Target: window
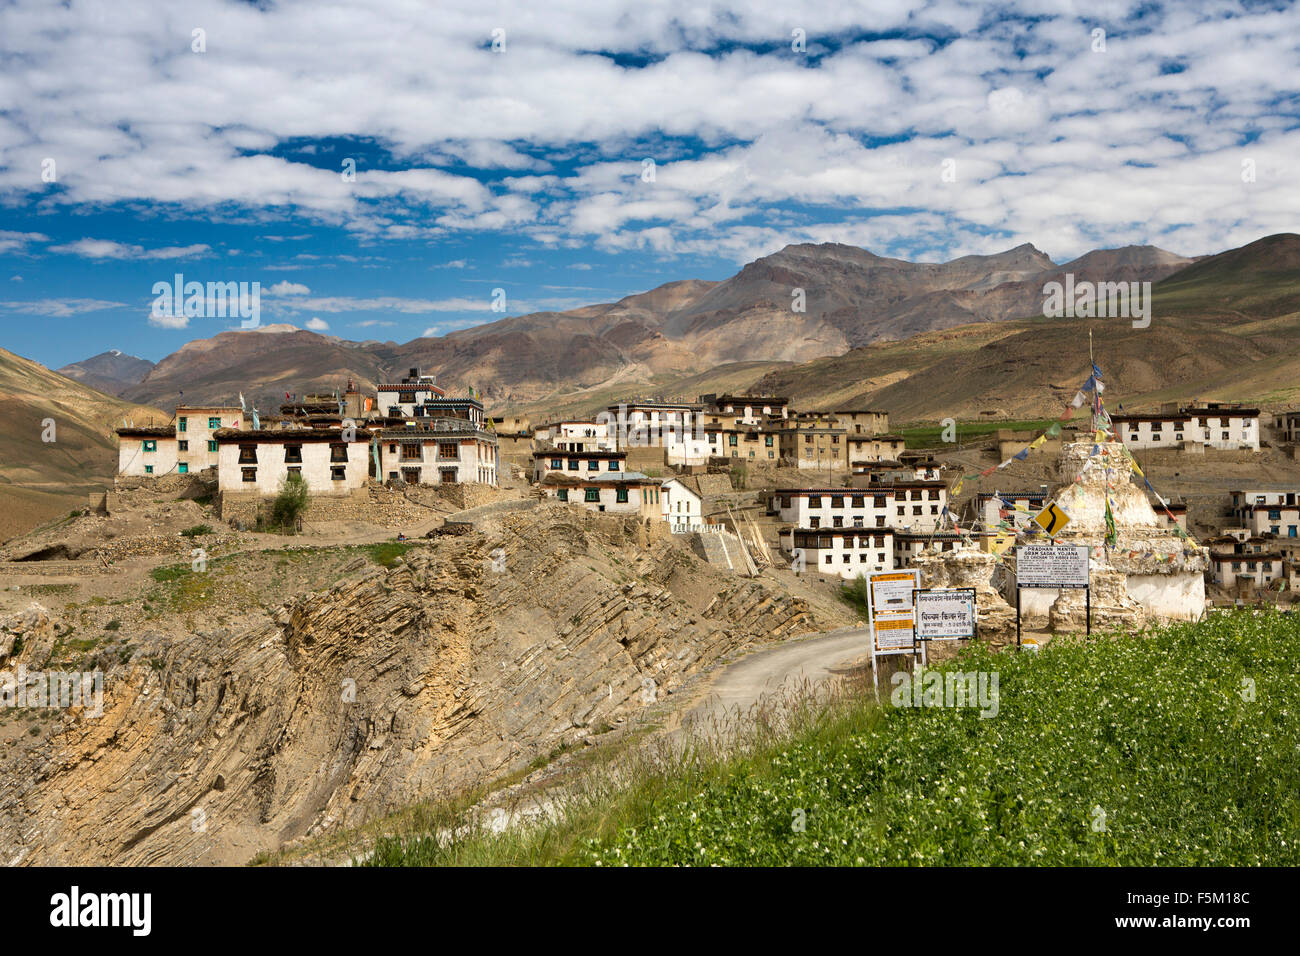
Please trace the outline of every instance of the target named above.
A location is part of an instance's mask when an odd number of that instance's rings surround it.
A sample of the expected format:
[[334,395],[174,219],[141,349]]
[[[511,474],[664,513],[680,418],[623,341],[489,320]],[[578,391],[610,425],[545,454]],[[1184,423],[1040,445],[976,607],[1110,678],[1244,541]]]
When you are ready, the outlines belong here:
[[145,440],[143,443],[143,451],[147,453],[157,452],[157,444],[156,440]]
[[394,443],[390,443],[388,448],[389,454],[397,454],[397,445]]
[[1270,509],[1268,512],[1268,516],[1269,520],[1280,520],[1280,509]]
[[551,458],[549,466],[551,470],[559,470],[563,468],[563,459],[555,458]]
[[423,449],[422,445],[415,443],[403,443],[401,446],[401,460],[412,461],[410,460],[422,461],[423,455],[422,456]]
[[773,450],[768,452],[768,456],[769,460],[774,458],[774,454]]
[[600,492],[598,488],[586,488],[584,500],[587,502],[599,502],[600,498]]
[[459,445],[455,442],[440,442],[437,447],[437,457],[442,460],[459,460]]
[[568,489],[560,488],[557,492],[557,497],[559,501],[564,502],[568,502]]
[[188,464],[183,462],[178,463],[178,474],[188,474]]
[[1229,438],[1229,432],[1225,431],[1223,432],[1222,433],[1222,439],[1224,440],[1228,440]]
[[209,417],[208,422],[208,426],[209,430],[215,430],[221,428],[221,422],[220,417]]
[[838,528],[843,527],[843,517],[838,515],[837,515],[832,518],[832,526]]
[[780,507],[786,509],[791,508],[792,500],[790,496],[782,496],[780,499]]
[[824,562],[826,564],[831,564],[833,559],[832,555],[825,555]]
[[208,451],[214,453],[218,451],[218,445],[217,441],[213,440],[209,440],[207,444],[208,444]]
[[284,447],[284,462],[291,463],[301,464],[302,460],[302,446],[299,444],[286,444]]
[[860,508],[864,507],[864,496],[852,496],[851,501],[851,506],[854,508]]
[[873,503],[873,508],[882,509],[886,507],[885,496],[874,496]]
[[736,446],[738,443],[738,436],[734,434],[730,434],[728,437],[730,446]]
[[155,468],[151,465],[145,465],[144,468],[145,474],[153,474]]
[[809,496],[809,508],[820,508],[822,505],[821,496]]
[[767,435],[764,439],[766,447],[773,447],[773,436]]
[[859,515],[853,517],[853,526],[856,528],[860,528],[864,526],[864,518]]
[[820,518],[818,517],[814,516],[810,518],[810,528],[816,529],[820,527]]
[[616,490],[616,502],[621,503],[627,503],[629,499],[628,494],[628,489],[621,487]]
[[844,500],[842,496],[832,496],[831,501],[831,507],[835,509],[842,509]]
[[331,469],[331,479],[334,481],[341,481],[345,480],[346,474],[346,468],[342,466],[333,466]]
[[918,505],[913,506],[913,515],[918,515],[922,514],[922,506]]
[[579,471],[579,463],[577,459],[567,459],[567,470],[572,471]]
[[851,555],[846,553],[842,557],[842,562],[848,564],[851,560]]
[[180,432],[187,432],[187,417],[180,417],[178,421],[178,428]]
[[255,482],[257,469],[255,468],[241,468],[242,481],[246,483]]
[[[300,466],[289,466],[286,470],[289,475],[294,475],[301,476],[302,470]],[[396,475],[395,473],[390,476],[396,479]]]
[[345,463],[348,461],[347,448],[345,444],[339,443],[331,443],[330,448],[331,451],[330,458],[331,463]]
[[188,451],[188,441],[178,441],[178,451]]
[[936,489],[930,489],[928,496],[929,500],[939,500],[939,491]]

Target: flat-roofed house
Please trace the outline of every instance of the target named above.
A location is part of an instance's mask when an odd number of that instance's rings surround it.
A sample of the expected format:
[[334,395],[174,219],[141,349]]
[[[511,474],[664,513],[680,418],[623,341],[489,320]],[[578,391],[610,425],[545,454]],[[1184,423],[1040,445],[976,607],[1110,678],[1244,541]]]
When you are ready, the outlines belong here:
[[740,422],[729,425],[705,424],[704,429],[710,458],[740,459],[746,462],[758,462],[776,466],[781,459],[781,442],[782,430],[772,424],[745,424]]
[[883,433],[867,435],[850,433],[846,433],[845,439],[850,466],[879,464],[885,462],[900,461],[905,448],[905,441],[902,435]]
[[723,419],[728,419],[747,424],[759,424],[772,419],[786,420],[790,415],[788,398],[774,395],[751,395],[709,394],[700,396],[699,401],[705,412]]
[[559,501],[583,507],[593,511],[630,515],[634,514],[653,520],[662,520],[662,506],[659,491],[660,479],[652,478],[640,472],[607,472],[575,475],[551,471],[539,483],[546,495]]
[[1197,446],[1222,450],[1260,450],[1259,409],[1231,403],[1211,403],[1178,407],[1168,407],[1158,412],[1137,414],[1112,414],[1111,418],[1120,439],[1129,449],[1177,449]]
[[1231,512],[1252,534],[1294,538],[1300,537],[1300,490],[1293,488],[1256,488],[1231,492]]
[[238,406],[206,405],[179,405],[175,412],[178,465],[185,464],[185,472],[197,472],[218,465],[218,446],[214,436],[216,431],[229,428],[242,429],[248,427],[244,411]]
[[859,574],[894,569],[893,531],[887,528],[878,530],[789,528],[779,532],[780,547],[789,555],[796,570],[827,574],[835,574],[845,579],[853,579]]
[[541,483],[549,473],[567,474],[571,477],[626,473],[626,452],[597,450],[593,449],[569,451],[551,449],[535,451],[532,455],[533,466],[532,479],[534,483]]
[[610,434],[610,423],[604,421],[573,419],[566,419],[548,423],[537,428],[534,435],[537,440],[563,450],[579,451],[583,450],[604,451],[618,451],[616,436]]
[[961,535],[952,531],[897,531],[894,536],[894,567],[899,568],[906,568],[911,566],[916,557],[928,551],[937,552],[961,550],[963,546]]
[[275,496],[290,474],[300,475],[312,495],[348,495],[365,486],[369,476],[369,445],[371,433],[365,429],[313,428],[281,428],[252,430],[222,429],[214,433],[219,448],[218,489],[222,494]]
[[837,419],[829,413],[817,412],[801,412],[790,416],[781,432],[780,445],[780,456],[784,463],[803,469],[844,470],[849,467],[849,448],[846,431],[838,425]]
[[881,410],[861,409],[837,410],[833,413],[839,424],[849,436],[868,436],[889,433],[889,412]]
[[1208,573],[1214,582],[1228,589],[1244,584],[1262,588],[1273,586],[1285,587],[1289,580],[1288,560],[1275,539],[1224,535],[1209,542],[1210,562]]
[[130,426],[118,428],[119,460],[118,475],[131,477],[160,476],[178,472],[178,447],[175,425],[160,426]]
[[1275,414],[1275,426],[1280,436],[1282,441],[1290,443],[1300,443],[1300,409],[1286,410]]
[[684,533],[701,530],[705,522],[703,513],[704,495],[698,478],[685,476],[668,479],[660,486],[663,519],[669,523],[670,529],[673,533]]
[[384,428],[374,431],[380,458],[379,474],[385,482],[400,479],[410,485],[429,485],[473,483],[496,487],[499,481],[498,439],[495,433],[484,424],[461,418],[435,418],[398,428]]
[[376,404],[379,415],[390,418],[411,419],[417,417],[417,409],[429,402],[445,398],[446,392],[436,385],[436,376],[422,374],[418,368],[410,368],[408,376],[396,383],[381,383],[376,386]]

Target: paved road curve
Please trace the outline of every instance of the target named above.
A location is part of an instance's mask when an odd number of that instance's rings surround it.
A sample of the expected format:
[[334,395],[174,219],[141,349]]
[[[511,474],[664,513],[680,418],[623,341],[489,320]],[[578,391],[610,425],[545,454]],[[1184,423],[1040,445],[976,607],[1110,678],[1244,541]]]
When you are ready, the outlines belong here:
[[689,710],[683,722],[708,721],[715,717],[720,718],[726,713],[744,712],[766,695],[779,691],[784,686],[796,686],[805,681],[817,683],[833,677],[833,669],[869,653],[869,638],[867,628],[853,628],[756,651],[722,669],[712,681],[705,692],[708,696]]

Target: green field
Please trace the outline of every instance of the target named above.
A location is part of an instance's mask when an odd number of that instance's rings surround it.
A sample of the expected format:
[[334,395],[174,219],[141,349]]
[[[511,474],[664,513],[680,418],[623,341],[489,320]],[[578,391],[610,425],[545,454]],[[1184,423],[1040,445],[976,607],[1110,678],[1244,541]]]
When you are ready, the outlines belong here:
[[1298,618],[1276,613],[1239,613],[1136,635],[1111,635],[1082,644],[1058,642],[1036,655],[994,654],[984,647],[973,647],[944,669],[998,673],[997,715],[983,718],[975,707],[893,707],[883,686],[880,705],[868,694],[805,715],[789,736],[766,736],[740,756],[688,758],[667,774],[643,766],[622,771],[617,789],[602,783],[570,797],[555,819],[494,835],[468,830],[438,839],[417,834],[381,840],[369,864],[789,865],[1300,865],[1300,634]]

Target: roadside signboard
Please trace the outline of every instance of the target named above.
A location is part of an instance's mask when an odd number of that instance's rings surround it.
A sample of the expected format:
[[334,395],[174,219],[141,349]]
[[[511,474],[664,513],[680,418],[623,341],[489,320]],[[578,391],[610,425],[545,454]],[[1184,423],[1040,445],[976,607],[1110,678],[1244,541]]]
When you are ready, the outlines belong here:
[[1089,584],[1089,548],[1085,546],[1047,546],[1021,545],[1017,551],[1016,560],[1017,587],[1040,588],[1087,588]]
[[[877,658],[890,655],[914,654],[917,650],[914,594],[919,585],[919,571],[914,569],[902,571],[880,571],[867,574],[867,606],[871,645],[873,680],[878,694]],[[920,645],[921,660],[925,660],[925,643]]]
[[977,610],[975,588],[963,589],[922,589],[915,592],[915,615],[916,637],[917,641],[975,639],[977,632]]
[[874,654],[913,653],[915,638],[915,623],[913,613],[907,612],[885,611],[874,616],[872,629],[874,642],[873,648]]
[[870,593],[869,605],[877,613],[888,611],[911,611],[913,607],[913,590],[919,585],[919,572],[915,570],[903,571],[877,572],[870,574],[867,579]]
[[1085,613],[1087,634],[1091,632],[1089,561],[1089,546],[1057,546],[1023,545],[1016,549],[1016,602],[1017,646],[1021,646],[1021,606],[1020,593],[1022,588],[1063,589],[1083,589],[1085,593]]

